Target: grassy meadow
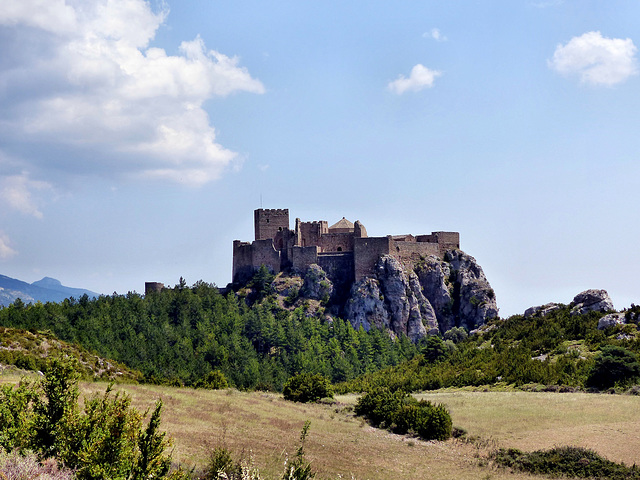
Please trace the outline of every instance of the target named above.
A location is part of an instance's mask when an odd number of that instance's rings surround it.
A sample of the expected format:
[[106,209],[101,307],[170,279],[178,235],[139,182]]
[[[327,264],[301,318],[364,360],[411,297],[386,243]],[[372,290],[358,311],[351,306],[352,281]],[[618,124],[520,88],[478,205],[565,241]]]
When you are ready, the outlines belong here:
[[[206,463],[209,453],[215,446],[224,445],[238,455],[250,456],[267,478],[279,478],[286,457],[295,455],[302,426],[307,419],[312,422],[306,445],[306,455],[321,479],[412,479],[423,478],[446,479],[524,479],[547,478],[496,468],[486,461],[486,454],[499,447],[512,447],[527,451],[569,445],[591,448],[609,459],[627,464],[640,463],[640,396],[573,393],[538,393],[515,391],[489,391],[444,390],[420,394],[416,397],[446,404],[452,414],[454,425],[465,429],[473,441],[452,439],[445,442],[426,442],[372,428],[351,412],[357,395],[339,395],[334,405],[292,403],[284,400],[280,394],[257,392],[248,393],[231,389],[218,391],[137,384],[115,385],[131,395],[133,404],[142,412],[152,407],[157,399],[163,400],[163,427],[174,440],[173,459],[185,466],[200,468]],[[84,396],[103,393],[107,383],[80,383]],[[6,372],[0,376],[0,383],[14,383],[20,378],[16,373]]]
[[[502,479],[537,478],[531,475],[494,468],[482,459],[488,452],[499,447],[513,447],[525,450],[544,449],[559,445],[572,445],[590,448],[612,460],[629,464],[640,463],[640,397],[573,393],[483,392],[443,391],[419,395],[419,397],[446,404],[451,412],[455,425],[466,429],[469,437],[478,437],[472,442],[452,439],[446,442],[425,442],[372,428],[353,415],[350,408],[358,398],[354,395],[338,396],[336,405],[287,403],[279,394],[257,392],[247,393],[234,390],[215,391],[142,385],[120,386],[131,395],[136,406],[142,410],[152,406],[155,399],[160,398],[164,404],[163,425],[175,441],[173,459],[187,466],[203,466],[212,447],[223,445],[240,454],[251,455],[262,472],[274,477],[281,473],[284,459],[295,454],[301,429],[306,419],[312,422],[306,446],[307,456],[322,478],[397,479],[433,478],[442,479]],[[81,386],[86,394],[104,391],[103,383],[86,383]]]

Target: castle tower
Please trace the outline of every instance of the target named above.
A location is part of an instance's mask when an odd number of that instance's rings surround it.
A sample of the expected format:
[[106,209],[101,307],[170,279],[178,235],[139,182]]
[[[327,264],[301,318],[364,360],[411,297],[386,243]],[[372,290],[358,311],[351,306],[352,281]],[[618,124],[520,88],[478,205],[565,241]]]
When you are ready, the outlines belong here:
[[289,229],[289,213],[288,209],[256,209],[254,213],[255,240],[259,240],[274,239],[278,232],[281,232]]

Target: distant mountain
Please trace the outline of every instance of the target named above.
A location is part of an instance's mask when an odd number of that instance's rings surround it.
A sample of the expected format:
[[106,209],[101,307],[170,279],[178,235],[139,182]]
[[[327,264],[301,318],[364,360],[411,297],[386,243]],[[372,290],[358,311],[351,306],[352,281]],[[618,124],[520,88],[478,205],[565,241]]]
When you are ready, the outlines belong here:
[[62,285],[60,281],[49,277],[44,278],[31,284],[2,275],[0,275],[0,305],[7,306],[19,298],[26,304],[39,301],[43,302],[60,302],[66,298],[73,297],[77,299],[86,294],[90,297],[98,297],[100,294],[84,289],[67,287]]

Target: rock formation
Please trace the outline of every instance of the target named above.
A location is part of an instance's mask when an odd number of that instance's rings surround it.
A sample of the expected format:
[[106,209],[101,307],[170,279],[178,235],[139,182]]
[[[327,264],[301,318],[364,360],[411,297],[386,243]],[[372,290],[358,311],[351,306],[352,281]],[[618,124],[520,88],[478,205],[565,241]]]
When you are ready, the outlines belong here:
[[573,302],[574,305],[571,311],[571,315],[586,313],[592,311],[606,312],[614,310],[614,306],[607,292],[603,290],[590,289],[580,293],[574,297]]
[[625,314],[623,313],[612,313],[606,315],[599,319],[597,329],[599,330],[603,330],[609,327],[616,325],[621,325],[626,323]]
[[558,303],[551,302],[544,305],[531,307],[524,311],[524,317],[527,318],[534,316],[544,316],[563,307]]
[[388,255],[382,256],[376,265],[375,277],[367,277],[354,284],[345,307],[345,317],[357,328],[362,325],[366,329],[373,327],[388,329],[397,335],[405,334],[414,341],[427,335],[446,331],[456,326],[471,330],[478,328],[488,320],[498,315],[495,296],[481,268],[472,257],[459,250],[448,251],[444,260],[434,256],[425,257],[411,267],[402,264],[396,259]]
[[301,293],[305,298],[309,298],[317,300],[323,300],[328,301],[331,297],[333,293],[333,284],[327,277],[326,273],[316,264],[310,265],[305,274]]

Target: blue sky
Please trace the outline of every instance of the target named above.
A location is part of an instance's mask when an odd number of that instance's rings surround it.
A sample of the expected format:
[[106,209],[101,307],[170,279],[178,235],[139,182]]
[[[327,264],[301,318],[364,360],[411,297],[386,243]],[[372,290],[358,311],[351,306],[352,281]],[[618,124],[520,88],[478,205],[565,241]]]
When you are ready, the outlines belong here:
[[363,222],[371,236],[451,230],[461,232],[461,248],[478,259],[495,290],[504,317],[548,301],[567,302],[586,288],[606,288],[619,310],[638,300],[639,220],[640,83],[637,46],[640,41],[640,3],[633,1],[449,1],[354,2],[233,1],[145,2],[141,0],[4,0],[0,14],[0,273],[31,282],[50,275],[69,285],[103,293],[143,291],[145,280],[174,285],[182,275],[190,284],[200,279],[222,285],[230,281],[232,240],[252,240],[254,208],[290,208],[291,219],[338,221],[342,216]]

